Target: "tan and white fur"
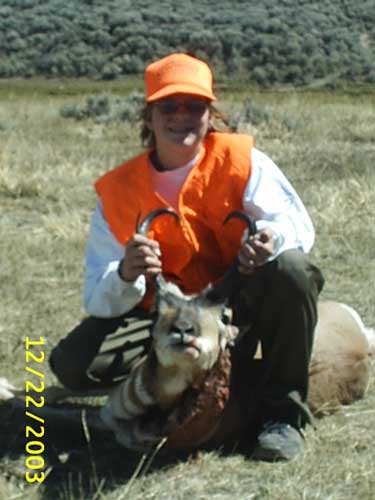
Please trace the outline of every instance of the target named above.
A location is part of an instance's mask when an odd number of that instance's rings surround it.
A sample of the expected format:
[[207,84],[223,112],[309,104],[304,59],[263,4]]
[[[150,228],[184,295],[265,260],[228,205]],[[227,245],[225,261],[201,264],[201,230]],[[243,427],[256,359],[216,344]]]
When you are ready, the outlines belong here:
[[318,323],[316,329],[312,357],[310,364],[309,385],[309,393],[308,402],[313,412],[317,414],[331,410],[342,404],[348,404],[364,396],[369,384],[371,372],[371,359],[375,352],[375,335],[374,330],[365,327],[358,313],[351,307],[342,303],[331,301],[323,301],[318,303]]

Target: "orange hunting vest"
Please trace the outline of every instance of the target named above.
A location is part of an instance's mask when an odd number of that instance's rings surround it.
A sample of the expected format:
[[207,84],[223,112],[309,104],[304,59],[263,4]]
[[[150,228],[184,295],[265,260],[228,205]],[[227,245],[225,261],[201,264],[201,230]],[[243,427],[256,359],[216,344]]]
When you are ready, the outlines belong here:
[[[170,215],[159,216],[153,223],[148,235],[159,242],[162,254],[163,274],[166,279],[175,283],[186,293],[198,293],[208,284],[215,282],[225,273],[239,249],[244,227],[244,223],[236,219],[230,221],[223,227],[222,222],[228,213],[234,210],[241,210],[244,190],[251,174],[250,150],[253,145],[252,137],[238,134],[210,133],[205,140],[198,161],[189,173],[179,194],[178,206],[181,219],[180,224]],[[110,171],[101,177],[94,186],[102,202],[104,215],[113,233],[120,244],[124,245],[135,232],[137,216],[141,214],[142,218],[150,212],[161,207],[169,207],[168,203],[154,190],[150,177],[149,162],[149,150]],[[147,308],[150,304],[150,291],[141,305]]]

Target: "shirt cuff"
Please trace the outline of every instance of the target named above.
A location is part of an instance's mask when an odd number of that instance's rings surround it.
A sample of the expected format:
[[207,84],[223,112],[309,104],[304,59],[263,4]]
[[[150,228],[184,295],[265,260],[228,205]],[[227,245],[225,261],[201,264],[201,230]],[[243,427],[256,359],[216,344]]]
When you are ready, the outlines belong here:
[[[114,279],[114,284],[118,291],[120,295],[125,296],[130,298],[131,296],[135,297],[139,297],[140,301],[142,299],[146,291],[146,281],[144,275],[140,275],[133,281],[127,281],[121,278],[118,272],[116,272],[116,276]],[[116,293],[116,290],[113,291]]]

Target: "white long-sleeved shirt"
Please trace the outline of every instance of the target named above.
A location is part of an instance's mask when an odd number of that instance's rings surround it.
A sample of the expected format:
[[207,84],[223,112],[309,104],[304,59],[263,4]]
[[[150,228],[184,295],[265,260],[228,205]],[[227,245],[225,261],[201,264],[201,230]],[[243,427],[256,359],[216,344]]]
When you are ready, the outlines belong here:
[[[275,252],[271,259],[288,249],[299,249],[308,254],[314,242],[315,234],[311,220],[299,196],[281,171],[270,158],[256,148],[251,148],[252,172],[243,194],[243,210],[256,219],[258,230],[269,227],[276,233]],[[146,291],[145,275],[141,275],[133,282],[126,282],[119,277],[118,270],[119,263],[126,253],[126,248],[117,241],[104,217],[100,200],[92,217],[87,246],[84,289],[83,294],[85,310],[91,315],[99,317],[116,317],[128,312],[142,300]],[[159,172],[150,163],[151,177],[155,190],[172,206],[177,210],[178,195],[189,172],[194,166],[196,158],[186,165],[175,170]]]

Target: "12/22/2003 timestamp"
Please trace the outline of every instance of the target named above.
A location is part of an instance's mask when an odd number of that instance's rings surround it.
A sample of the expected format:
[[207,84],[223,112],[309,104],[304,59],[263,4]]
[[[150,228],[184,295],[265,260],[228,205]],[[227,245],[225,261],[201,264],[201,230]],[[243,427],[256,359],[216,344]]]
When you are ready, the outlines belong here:
[[25,415],[26,419],[25,432],[26,441],[25,448],[27,455],[25,462],[26,469],[25,474],[25,478],[28,483],[42,483],[45,478],[45,473],[44,468],[45,462],[43,456],[45,446],[43,439],[45,436],[45,419],[38,414],[38,410],[44,406],[45,402],[43,394],[45,388],[43,368],[45,357],[44,346],[45,344],[43,336],[36,340],[32,340],[27,336],[25,340],[25,358],[26,364],[25,368],[27,377],[25,381]]

